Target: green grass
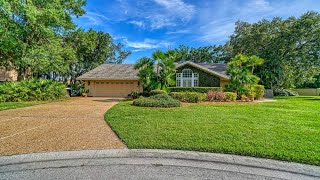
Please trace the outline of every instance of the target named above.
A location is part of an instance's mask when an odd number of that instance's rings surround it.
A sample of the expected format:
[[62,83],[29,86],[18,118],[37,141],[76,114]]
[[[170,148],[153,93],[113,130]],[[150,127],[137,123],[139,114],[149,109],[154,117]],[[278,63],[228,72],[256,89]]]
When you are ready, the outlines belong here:
[[148,148],[189,150],[235,154],[277,159],[311,164],[320,165],[320,97],[286,97],[284,98],[278,98],[276,102],[232,104],[196,104],[188,107],[170,108],[169,109],[136,107],[131,105],[132,101],[125,101],[118,104],[112,108],[106,113],[105,117],[108,123],[112,128],[127,145],[130,148]]
[[28,102],[0,102],[0,111],[9,109],[13,109],[25,107],[30,106],[41,104],[47,103],[47,101],[32,101]]

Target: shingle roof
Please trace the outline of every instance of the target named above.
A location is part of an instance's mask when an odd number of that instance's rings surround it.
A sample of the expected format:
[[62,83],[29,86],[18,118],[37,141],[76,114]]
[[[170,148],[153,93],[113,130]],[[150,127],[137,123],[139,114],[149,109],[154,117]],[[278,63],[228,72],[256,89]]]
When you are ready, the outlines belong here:
[[[138,80],[139,78],[137,75],[139,70],[135,70],[133,64],[103,64],[77,78],[77,80]],[[199,63],[195,63],[187,61],[187,62],[180,64],[176,65],[178,66],[182,66],[185,64],[189,64],[210,72],[211,73],[215,74],[224,78],[229,79],[229,76],[227,76],[226,71],[226,64],[213,64]],[[155,67],[155,72],[156,70],[156,65]]]
[[195,63],[201,66],[216,72],[224,75],[227,75],[226,70],[227,70],[227,66],[226,64],[222,64],[216,63],[212,64],[200,63]]
[[137,80],[139,79],[137,75],[138,74],[138,70],[135,70],[133,64],[103,64],[92,70],[88,72],[77,78],[79,80]]
[[196,63],[189,61],[187,61],[181,64],[178,64],[177,67],[181,67],[187,64],[203,70],[216,75],[225,79],[230,79],[230,77],[226,74],[227,66],[226,64],[213,63],[207,64],[209,63]]

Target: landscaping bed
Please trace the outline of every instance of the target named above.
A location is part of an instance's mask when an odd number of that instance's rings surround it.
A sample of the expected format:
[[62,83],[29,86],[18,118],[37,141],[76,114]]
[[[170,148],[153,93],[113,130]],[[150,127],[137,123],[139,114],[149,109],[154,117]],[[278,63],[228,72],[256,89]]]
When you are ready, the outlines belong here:
[[108,123],[129,148],[145,148],[168,149],[192,150],[199,151],[225,153],[277,159],[311,164],[320,165],[320,116],[319,112],[320,104],[320,97],[278,97],[276,102],[252,103],[235,103],[194,104],[186,107],[168,108],[159,108],[139,107],[133,106],[131,101],[122,102],[112,108],[106,113],[105,117]]

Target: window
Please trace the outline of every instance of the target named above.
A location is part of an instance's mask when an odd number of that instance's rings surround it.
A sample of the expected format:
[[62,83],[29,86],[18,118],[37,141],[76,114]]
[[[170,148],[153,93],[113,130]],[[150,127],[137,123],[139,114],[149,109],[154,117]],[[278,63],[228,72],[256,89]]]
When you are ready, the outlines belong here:
[[183,68],[182,73],[177,73],[176,76],[176,86],[179,87],[195,87],[199,86],[199,74],[197,73],[192,73],[194,72],[190,69],[184,69]]
[[182,77],[185,78],[192,78],[192,73],[193,73],[191,69],[184,69],[182,72]]
[[183,87],[192,87],[192,79],[183,79]]
[[194,79],[194,87],[198,87],[199,86],[198,81],[198,79]]
[[181,80],[179,79],[176,80],[176,85],[177,87],[181,87]]

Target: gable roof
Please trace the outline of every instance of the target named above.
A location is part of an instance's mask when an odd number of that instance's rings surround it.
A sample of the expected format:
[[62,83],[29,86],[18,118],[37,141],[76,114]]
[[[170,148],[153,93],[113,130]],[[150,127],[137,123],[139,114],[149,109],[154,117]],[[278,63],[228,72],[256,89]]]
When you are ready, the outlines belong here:
[[226,64],[212,63],[213,64],[203,63],[196,63],[189,61],[187,61],[185,62],[176,66],[177,68],[181,67],[185,65],[189,65],[197,68],[204,71],[209,73],[223,78],[224,79],[230,79],[230,77],[226,74],[227,66]]
[[[139,77],[137,75],[139,71],[134,69],[134,65],[132,64],[102,64],[96,68],[78,77],[77,80],[139,80]],[[188,64],[199,69],[209,73],[220,77],[224,79],[230,79],[230,78],[226,73],[226,64],[213,64],[199,63],[195,63],[188,61],[185,62],[181,64],[176,64],[176,68],[178,68]],[[155,67],[155,72],[156,70],[156,65]]]
[[77,80],[137,80],[140,78],[136,75],[138,74],[138,70],[135,70],[133,64],[102,64],[96,68],[84,74],[77,78]]

